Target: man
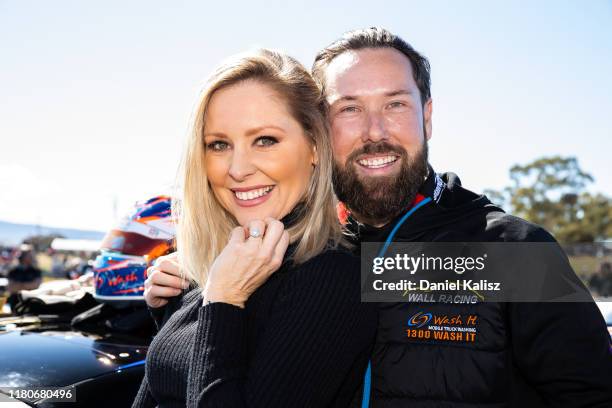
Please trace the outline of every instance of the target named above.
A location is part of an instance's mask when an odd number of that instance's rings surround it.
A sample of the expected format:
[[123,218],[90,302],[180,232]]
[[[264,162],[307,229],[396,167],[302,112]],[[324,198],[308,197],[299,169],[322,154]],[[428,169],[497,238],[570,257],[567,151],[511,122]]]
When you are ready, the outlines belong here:
[[[470,241],[475,242],[554,242],[553,238],[540,227],[506,214],[484,197],[462,188],[458,177],[452,173],[437,175],[429,165],[427,143],[432,134],[432,106],[429,62],[403,40],[384,29],[372,28],[348,33],[317,54],[312,72],[324,90],[328,106],[335,160],[334,188],[338,197],[350,211],[349,226],[362,242],[383,242],[397,228],[392,240],[402,242]],[[597,407],[612,406],[612,355],[604,321],[594,303],[493,303],[461,304],[381,303],[379,329],[372,360],[371,391],[366,381],[366,397],[369,391],[373,407],[499,407],[504,406]],[[475,330],[473,341],[460,341],[411,338],[406,335],[407,321],[425,310],[433,316],[472,316]],[[432,199],[405,219],[406,213],[426,198]]]
[[[338,197],[349,212],[348,225],[361,242],[383,242],[391,235],[394,241],[555,242],[542,228],[506,214],[485,197],[463,189],[454,173],[437,175],[428,163],[427,142],[432,134],[432,107],[428,61],[401,39],[383,29],[371,28],[349,33],[320,52],[314,62],[313,73],[326,95],[335,160],[334,185]],[[388,407],[540,407],[603,407],[612,405],[612,361],[609,338],[601,315],[593,303],[503,303],[449,304],[383,303],[380,307],[379,330],[371,362],[371,379],[366,377],[363,406]],[[432,314],[441,316],[462,314],[474,317],[475,337],[472,343],[406,337],[406,322],[425,308]],[[178,277],[155,273],[145,294],[150,305],[162,306],[181,284]],[[169,261],[163,269],[172,269],[173,275],[178,275],[178,268]]]
[[8,280],[7,291],[9,295],[6,302],[9,304],[13,311],[19,301],[18,295],[20,291],[37,289],[40,285],[42,281],[42,272],[35,264],[35,260],[31,248],[27,245],[23,245],[20,250],[18,257],[18,265],[17,265],[9,271],[7,276]]
[[36,267],[33,255],[30,247],[22,249],[18,256],[19,264],[9,271],[7,276],[8,280],[8,292],[14,294],[22,290],[32,290],[38,288],[42,281],[42,273],[40,269]]

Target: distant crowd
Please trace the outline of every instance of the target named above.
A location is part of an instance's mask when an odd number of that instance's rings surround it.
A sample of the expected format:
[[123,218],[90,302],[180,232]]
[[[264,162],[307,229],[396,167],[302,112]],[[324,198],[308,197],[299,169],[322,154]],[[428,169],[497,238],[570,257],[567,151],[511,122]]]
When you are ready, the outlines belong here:
[[30,290],[37,289],[43,281],[43,271],[38,264],[38,258],[43,257],[50,261],[50,269],[45,274],[51,278],[70,279],[75,279],[84,274],[91,269],[92,255],[84,252],[57,252],[50,248],[45,251],[36,251],[30,244],[22,244],[16,247],[0,246],[0,279],[4,279],[0,285],[0,295],[9,296],[23,290]]

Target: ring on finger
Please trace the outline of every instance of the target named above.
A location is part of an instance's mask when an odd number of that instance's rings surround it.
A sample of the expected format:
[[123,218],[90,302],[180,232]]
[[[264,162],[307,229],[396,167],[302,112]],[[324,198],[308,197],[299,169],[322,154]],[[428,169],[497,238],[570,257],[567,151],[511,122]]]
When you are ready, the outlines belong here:
[[249,233],[250,237],[257,238],[258,238],[261,236],[261,232],[259,228],[255,227],[249,229]]

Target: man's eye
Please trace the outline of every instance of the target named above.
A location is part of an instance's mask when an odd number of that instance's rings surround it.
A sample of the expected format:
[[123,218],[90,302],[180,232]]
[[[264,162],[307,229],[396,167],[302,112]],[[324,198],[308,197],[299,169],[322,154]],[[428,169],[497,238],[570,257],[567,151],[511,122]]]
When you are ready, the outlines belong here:
[[388,106],[391,108],[398,108],[405,107],[406,105],[404,102],[396,101],[395,102],[391,102]]
[[229,146],[228,143],[221,141],[214,141],[206,145],[207,150],[218,151],[222,151],[226,150]]
[[341,114],[342,113],[354,113],[358,111],[358,108],[355,106],[347,106],[340,109]]
[[278,141],[277,139],[271,136],[261,136],[256,139],[255,144],[257,146],[263,147],[267,146],[271,146],[279,142]]

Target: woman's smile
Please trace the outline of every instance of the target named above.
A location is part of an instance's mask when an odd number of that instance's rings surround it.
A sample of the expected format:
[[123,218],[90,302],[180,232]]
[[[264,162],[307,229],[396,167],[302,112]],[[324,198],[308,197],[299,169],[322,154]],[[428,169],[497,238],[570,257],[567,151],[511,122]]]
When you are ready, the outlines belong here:
[[236,188],[230,189],[234,194],[236,204],[242,207],[250,207],[257,206],[267,201],[270,197],[271,193],[275,186],[271,185],[266,186],[257,186],[242,188]]

